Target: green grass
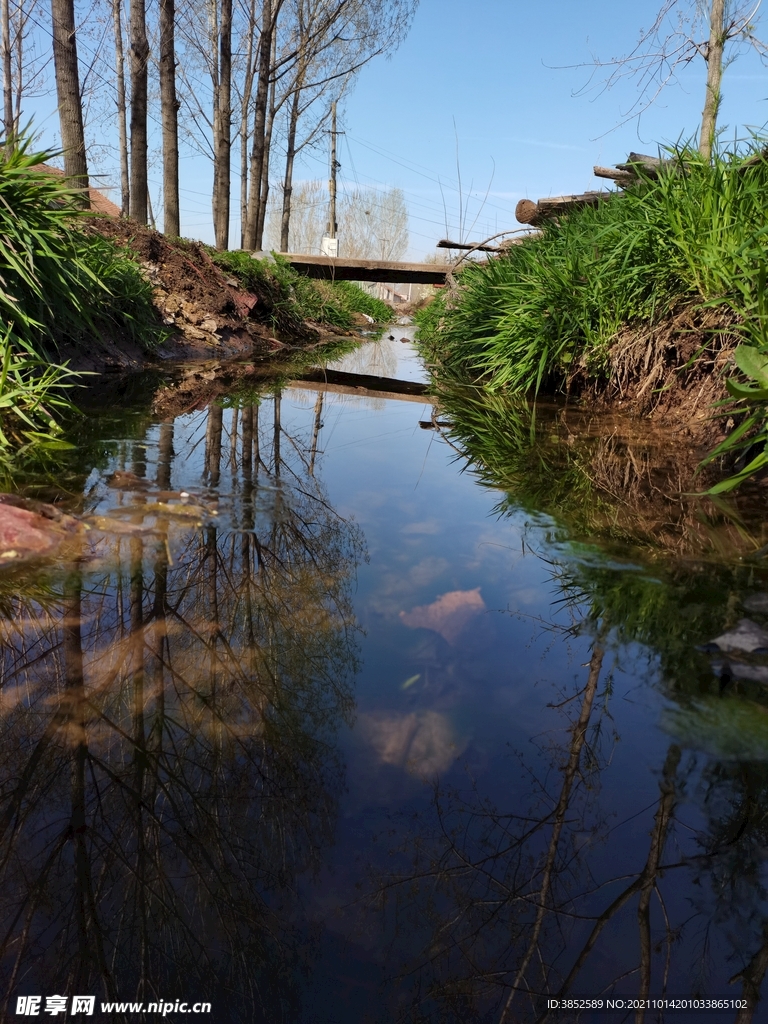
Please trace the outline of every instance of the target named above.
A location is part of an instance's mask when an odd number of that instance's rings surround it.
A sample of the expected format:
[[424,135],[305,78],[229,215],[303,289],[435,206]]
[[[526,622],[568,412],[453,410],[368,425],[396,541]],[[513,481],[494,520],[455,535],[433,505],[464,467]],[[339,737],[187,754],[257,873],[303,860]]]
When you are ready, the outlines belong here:
[[115,328],[150,346],[162,335],[151,302],[151,287],[138,268],[103,237],[77,230],[84,212],[77,206],[77,193],[40,167],[55,154],[34,151],[28,140],[21,139],[16,147],[0,149],[0,312],[5,330],[0,338],[0,450],[33,444],[61,445],[55,415],[70,406],[65,392],[75,374],[55,362],[56,349],[63,344],[87,345],[90,338]]
[[[719,153],[710,164],[688,148],[675,152],[669,170],[654,180],[644,180],[618,197],[594,207],[576,210],[545,226],[541,235],[512,248],[505,257],[462,271],[457,295],[445,294],[417,315],[420,342],[437,375],[512,393],[565,389],[572,378],[605,379],[609,373],[608,352],[622,326],[659,323],[678,302],[721,308],[737,315],[736,332],[758,352],[768,354],[768,254],[768,161],[746,162],[764,147],[760,140],[746,153]],[[763,461],[751,450],[751,472],[767,463],[766,396],[759,387],[737,396],[744,416],[754,417],[748,430],[717,450],[720,455],[739,445],[759,446]]]
[[268,302],[271,321],[275,327],[288,333],[299,331],[306,320],[344,330],[351,330],[356,324],[355,313],[363,313],[373,318],[374,322],[384,325],[393,319],[393,311],[387,304],[373,297],[352,282],[330,282],[311,280],[296,272],[285,259],[275,253],[272,260],[252,259],[249,253],[241,251],[219,251],[211,248],[209,252],[213,261],[236,278],[243,288],[256,292]]

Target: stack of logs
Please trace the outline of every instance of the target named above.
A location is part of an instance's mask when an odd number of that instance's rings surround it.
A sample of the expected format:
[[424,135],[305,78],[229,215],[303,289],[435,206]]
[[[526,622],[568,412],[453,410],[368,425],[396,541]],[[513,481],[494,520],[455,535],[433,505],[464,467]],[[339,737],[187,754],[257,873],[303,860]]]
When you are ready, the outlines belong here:
[[[541,199],[536,202],[527,199],[519,200],[515,213],[517,221],[522,224],[537,226],[546,220],[554,218],[568,209],[595,205],[617,193],[607,191],[591,191],[580,194],[568,195]],[[632,152],[625,163],[610,168],[595,166],[594,171],[595,176],[612,180],[622,188],[636,183],[643,178],[652,178],[658,175],[659,170],[662,166],[671,164],[672,161]]]

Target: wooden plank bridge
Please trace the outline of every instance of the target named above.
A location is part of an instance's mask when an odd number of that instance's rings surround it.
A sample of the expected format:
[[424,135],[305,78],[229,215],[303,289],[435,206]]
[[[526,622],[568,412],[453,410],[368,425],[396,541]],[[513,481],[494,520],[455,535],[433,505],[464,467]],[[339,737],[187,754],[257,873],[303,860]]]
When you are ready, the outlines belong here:
[[407,283],[440,285],[445,283],[448,266],[443,264],[431,264],[417,263],[297,254],[281,254],[296,271],[310,278],[332,280],[368,281],[400,284]]

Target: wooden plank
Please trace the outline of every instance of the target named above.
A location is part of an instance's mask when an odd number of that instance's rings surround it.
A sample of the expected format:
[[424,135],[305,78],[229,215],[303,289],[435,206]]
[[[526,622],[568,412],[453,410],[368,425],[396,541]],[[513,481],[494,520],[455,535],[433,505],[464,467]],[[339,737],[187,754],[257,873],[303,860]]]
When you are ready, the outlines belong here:
[[299,379],[291,382],[288,387],[311,391],[352,396],[356,397],[395,400],[405,402],[416,403],[422,406],[429,404],[433,405],[437,404],[437,398],[428,394],[418,395],[409,394],[398,391],[388,391],[381,388],[368,388],[361,386]]
[[444,284],[449,267],[445,265],[372,260],[366,260],[298,254],[281,254],[296,271],[310,278],[332,280],[372,281],[398,284],[403,283]]

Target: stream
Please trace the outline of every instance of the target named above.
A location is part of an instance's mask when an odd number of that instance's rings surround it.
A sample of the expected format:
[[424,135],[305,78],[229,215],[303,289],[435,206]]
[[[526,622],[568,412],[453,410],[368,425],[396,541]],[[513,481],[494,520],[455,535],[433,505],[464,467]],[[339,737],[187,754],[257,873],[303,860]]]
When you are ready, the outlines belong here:
[[[59,470],[29,473],[14,485],[30,496],[56,502],[87,525],[55,559],[7,567],[0,575],[2,698],[0,757],[3,1019],[16,1019],[20,998],[66,996],[70,1020],[72,996],[95,996],[95,1019],[317,1024],[721,1021],[764,1022],[768,939],[768,582],[764,491],[717,504],[687,493],[698,456],[684,445],[613,415],[452,394],[435,410],[425,398],[360,396],[305,382],[279,384],[242,378],[215,401],[193,401],[176,416],[152,413],[158,373],[107,383],[88,397],[78,445]],[[391,339],[369,343],[333,364],[335,369],[410,381],[427,380],[407,327],[394,325]],[[200,1000],[211,1012],[182,1013]]]

